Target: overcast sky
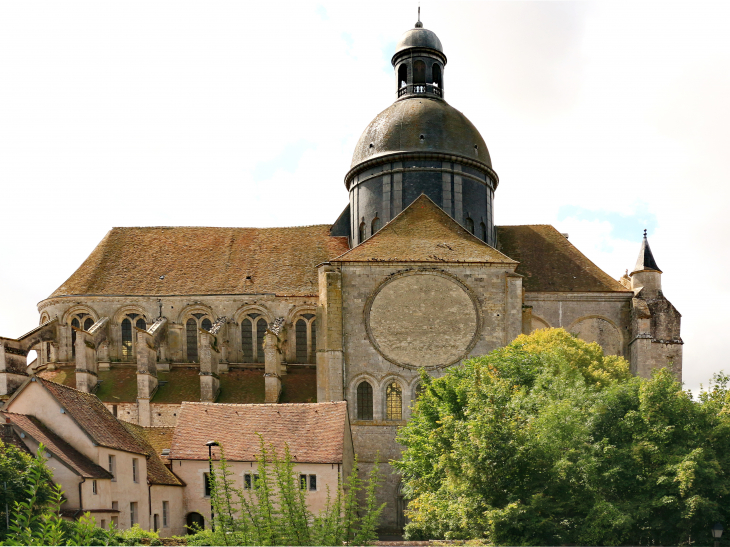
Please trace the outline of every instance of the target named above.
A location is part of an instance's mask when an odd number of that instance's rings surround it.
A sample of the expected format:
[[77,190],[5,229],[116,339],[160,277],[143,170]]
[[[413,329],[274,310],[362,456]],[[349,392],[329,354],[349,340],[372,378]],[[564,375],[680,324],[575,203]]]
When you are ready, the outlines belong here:
[[[390,60],[398,37],[415,23],[417,2],[250,2],[234,1],[3,2],[0,6],[0,336],[17,337],[38,324],[37,305],[71,275],[111,227],[163,225],[274,226],[332,223],[348,202],[343,182],[357,138],[371,119],[393,102],[395,84]],[[730,304],[728,277],[730,108],[730,2],[467,2],[422,0],[422,21],[441,38],[448,60],[444,75],[446,99],[477,126],[489,147],[500,182],[495,201],[496,224],[553,224],[600,267],[616,278],[635,264],[644,227],[661,270],[665,294],[683,315],[684,383],[693,389],[724,367],[730,372],[718,324]]]

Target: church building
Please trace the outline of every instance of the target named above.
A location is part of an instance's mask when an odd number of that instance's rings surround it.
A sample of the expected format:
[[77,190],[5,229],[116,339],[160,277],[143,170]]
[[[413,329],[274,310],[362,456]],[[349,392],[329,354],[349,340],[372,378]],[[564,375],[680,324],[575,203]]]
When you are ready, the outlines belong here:
[[[38,306],[40,326],[18,339],[0,338],[0,394],[7,398],[32,375],[95,394],[118,419],[144,427],[176,426],[184,402],[229,403],[318,403],[346,400],[354,450],[365,474],[378,454],[386,477],[378,496],[388,504],[381,523],[386,530],[403,527],[400,478],[387,462],[400,456],[395,432],[410,416],[412,402],[418,395],[421,368],[435,377],[469,357],[485,354],[536,328],[560,327],[629,360],[633,374],[647,377],[656,367],[669,367],[681,381],[682,365],[681,315],[663,295],[659,268],[644,233],[636,266],[618,281],[603,271],[551,225],[495,226],[494,197],[500,183],[485,141],[469,119],[446,101],[446,55],[438,37],[419,22],[402,36],[392,57],[395,79],[394,102],[374,118],[362,134],[344,179],[350,201],[333,224],[275,228],[160,227],[112,228],[79,268]],[[26,355],[37,349],[38,361],[28,365]]]

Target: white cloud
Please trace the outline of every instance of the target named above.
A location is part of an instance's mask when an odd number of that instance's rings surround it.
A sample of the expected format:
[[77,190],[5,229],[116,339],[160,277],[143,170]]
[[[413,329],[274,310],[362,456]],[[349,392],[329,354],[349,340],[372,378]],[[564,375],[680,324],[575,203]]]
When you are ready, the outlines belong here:
[[[343,183],[354,145],[367,123],[393,101],[394,79],[387,71],[390,45],[416,21],[413,2],[331,2],[243,3],[230,0],[207,5],[193,2],[5,2],[0,5],[0,197],[0,237],[4,267],[0,269],[0,335],[17,336],[37,323],[36,305],[66,279],[113,225],[197,225],[266,226],[333,222],[348,201]],[[636,260],[641,234],[632,242],[614,237],[610,222],[558,218],[561,206],[628,215],[643,201],[658,223],[650,242],[664,274],[665,292],[683,314],[686,381],[694,387],[725,365],[715,316],[730,303],[727,285],[728,183],[729,105],[730,5],[713,2],[438,2],[422,2],[423,22],[440,36],[449,60],[445,73],[446,99],[470,118],[484,135],[501,181],[496,200],[497,223],[550,223],[571,234],[571,241],[611,275],[618,276]],[[302,142],[311,143],[287,169],[269,170],[269,178],[258,180],[262,167]]]

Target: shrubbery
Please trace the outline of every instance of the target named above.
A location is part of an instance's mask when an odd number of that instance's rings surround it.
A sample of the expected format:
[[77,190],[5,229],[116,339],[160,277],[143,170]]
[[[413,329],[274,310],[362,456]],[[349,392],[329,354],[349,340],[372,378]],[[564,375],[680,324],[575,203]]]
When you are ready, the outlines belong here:
[[[328,490],[327,505],[317,516],[307,508],[306,491],[302,489],[287,447],[283,455],[278,455],[271,445],[267,448],[262,438],[257,471],[258,477],[250,490],[242,490],[234,486],[229,465],[221,446],[221,460],[217,463],[211,491],[215,517],[215,531],[205,530],[188,539],[188,545],[341,545],[345,542],[356,545],[368,545],[377,539],[376,530],[379,518],[385,504],[377,506],[375,494],[378,481],[378,468],[376,464],[366,484],[358,477],[357,462],[344,484],[331,498]],[[364,507],[358,507],[358,495],[362,492],[365,499]]]
[[402,471],[409,501],[407,535],[411,538],[480,538],[496,544],[521,545],[648,545],[671,545],[710,541],[710,528],[717,520],[728,522],[730,487],[730,395],[727,376],[717,376],[697,401],[664,369],[648,380],[630,376],[626,360],[603,356],[600,346],[584,342],[557,328],[521,336],[506,347],[448,370],[442,378],[430,380],[424,373],[425,389],[415,406],[411,421],[399,432],[399,441],[407,447],[396,467]]

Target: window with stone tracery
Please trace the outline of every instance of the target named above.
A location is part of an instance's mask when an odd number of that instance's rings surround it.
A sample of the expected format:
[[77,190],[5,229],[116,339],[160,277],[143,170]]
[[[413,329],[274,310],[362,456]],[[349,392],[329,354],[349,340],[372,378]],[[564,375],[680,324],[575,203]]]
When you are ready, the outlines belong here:
[[386,420],[402,420],[402,390],[397,382],[391,382],[386,389]]
[[133,361],[136,359],[134,327],[142,330],[146,330],[146,321],[144,317],[137,313],[126,313],[123,318],[120,325],[121,331],[121,357],[122,361]]
[[205,313],[200,312],[191,314],[191,317],[186,320],[186,339],[187,361],[190,362],[199,362],[199,351],[198,347],[199,343],[199,328],[208,331],[212,328],[212,323],[210,317]]
[[265,360],[263,346],[264,337],[268,326],[267,321],[258,313],[249,313],[241,320],[241,343],[244,363],[263,363]]
[[315,314],[311,313],[304,313],[295,322],[295,363],[307,363],[312,364],[316,363],[316,323]]
[[130,319],[126,318],[121,322],[122,355],[122,359],[126,361],[132,359],[133,353],[133,349],[132,326]]
[[[68,323],[69,325],[78,329],[81,329],[83,324],[83,330],[88,330],[95,323],[89,313],[79,312],[70,316]],[[75,357],[76,351],[75,344],[77,336],[76,332],[72,327],[71,332],[71,351],[72,357]]]

